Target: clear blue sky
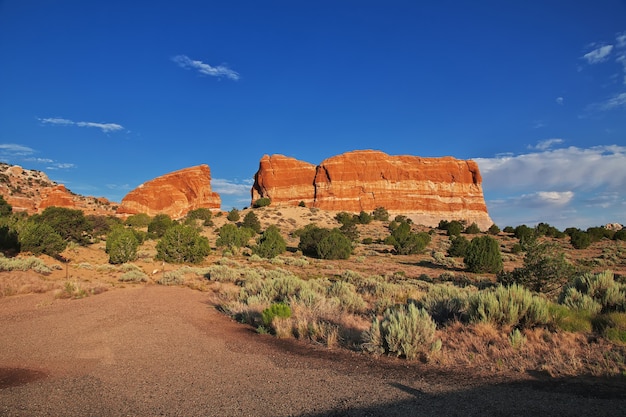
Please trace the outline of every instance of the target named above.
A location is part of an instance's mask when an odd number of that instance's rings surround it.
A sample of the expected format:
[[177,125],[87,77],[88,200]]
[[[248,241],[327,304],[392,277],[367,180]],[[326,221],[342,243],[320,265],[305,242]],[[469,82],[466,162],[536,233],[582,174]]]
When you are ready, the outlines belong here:
[[580,1],[328,1],[166,1],[0,0],[0,161],[40,170],[78,194],[107,197],[115,202],[143,182],[172,171],[200,164],[210,165],[214,190],[221,194],[224,209],[249,205],[252,179],[262,155],[278,153],[316,164],[331,156],[357,149],[377,149],[393,155],[444,156],[477,160],[483,175],[483,187],[489,212],[499,226],[547,222],[560,228],[597,226],[609,222],[626,222],[626,2],[622,0]]

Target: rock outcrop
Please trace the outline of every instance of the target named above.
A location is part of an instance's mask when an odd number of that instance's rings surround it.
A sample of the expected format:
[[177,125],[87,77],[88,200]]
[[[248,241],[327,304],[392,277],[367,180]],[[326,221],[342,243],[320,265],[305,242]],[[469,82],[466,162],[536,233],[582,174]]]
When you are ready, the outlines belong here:
[[482,190],[482,181],[478,166],[474,161],[456,159],[451,157],[435,158],[423,158],[415,156],[391,156],[379,151],[364,150],[350,152],[329,158],[316,167],[312,176],[312,164],[279,155],[263,156],[252,190],[252,201],[264,197],[270,198],[273,204],[297,205],[303,200],[307,206],[326,210],[356,212],[364,211],[370,212],[379,207],[385,207],[390,214],[403,214],[420,224],[435,226],[442,220],[464,220],[470,223],[475,222],[484,230],[493,224],[488,214]]
[[86,214],[105,215],[115,215],[116,204],[109,201],[105,198],[99,198],[84,196],[73,193],[63,185],[50,180],[44,172],[26,169],[16,165],[0,164],[0,193],[11,206],[15,212],[25,212],[30,215],[38,213],[49,207],[53,206],[81,210]]
[[221,200],[219,195],[211,190],[211,178],[209,166],[204,164],[169,173],[146,182],[130,192],[124,197],[117,211],[118,214],[125,215],[144,213],[153,216],[157,214],[165,214],[174,219],[182,218],[190,211],[200,208],[219,209],[221,205]]

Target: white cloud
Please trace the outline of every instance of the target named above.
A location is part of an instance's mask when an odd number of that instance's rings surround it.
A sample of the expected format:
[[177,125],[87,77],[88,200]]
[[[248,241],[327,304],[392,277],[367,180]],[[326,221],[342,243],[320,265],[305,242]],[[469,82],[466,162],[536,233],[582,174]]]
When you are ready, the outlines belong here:
[[564,104],[564,98],[562,97],[557,97],[555,100],[557,104],[562,105]]
[[201,61],[193,60],[185,55],[179,55],[172,58],[172,61],[178,64],[179,67],[186,69],[196,69],[200,74],[218,77],[226,77],[237,81],[240,77],[238,73],[232,70],[225,65],[221,65],[214,67]]
[[621,32],[623,33],[618,33],[616,36],[616,48],[626,48],[626,32]]
[[586,54],[584,54],[582,58],[586,60],[590,64],[594,64],[599,63],[605,61],[610,54],[613,49],[614,45],[603,45],[593,50]]
[[67,119],[61,118],[43,118],[39,119],[42,123],[47,124],[69,126],[88,127],[92,127],[101,129],[105,133],[121,130],[123,129],[123,126],[115,123],[107,123],[85,122],[81,121],[77,122]]
[[22,145],[14,144],[0,144],[0,152],[3,154],[10,154],[16,156],[30,155],[35,152],[33,149]]
[[546,150],[550,148],[554,145],[563,143],[564,141],[563,139],[557,138],[553,138],[545,140],[544,140],[537,143],[537,145],[533,146],[529,146],[529,149]]
[[234,181],[226,179],[213,178],[211,181],[211,186],[213,191],[218,193],[222,195],[227,195],[242,196],[246,195],[249,202],[250,198],[250,194],[253,183],[252,179],[241,182]]
[[615,145],[586,148],[571,147],[524,154],[515,156],[503,156],[492,158],[480,158],[474,159],[479,165],[483,179],[484,187],[496,192],[501,192],[525,190],[551,189],[555,191],[584,190],[590,190],[601,187],[613,190],[626,190],[626,147]]

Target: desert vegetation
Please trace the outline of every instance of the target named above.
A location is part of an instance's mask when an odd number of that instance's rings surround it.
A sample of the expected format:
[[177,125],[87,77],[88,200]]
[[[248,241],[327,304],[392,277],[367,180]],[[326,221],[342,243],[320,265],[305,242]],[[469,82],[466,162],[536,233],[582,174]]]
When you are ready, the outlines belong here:
[[134,215],[123,220],[112,217],[86,216],[79,211],[51,207],[35,217],[12,212],[11,207],[0,199],[0,297],[33,292],[51,293],[57,298],[80,298],[121,287],[139,285],[178,285],[213,294],[217,309],[262,333],[372,355],[387,355],[410,361],[422,361],[434,367],[459,367],[504,371],[543,370],[555,375],[613,375],[626,373],[626,244],[623,233],[600,228],[559,230],[547,224],[499,228],[495,225],[481,232],[475,224],[444,220],[435,228],[415,224],[402,215],[391,218],[382,206],[371,213],[332,213],[304,207],[275,207],[263,201],[248,209],[216,214],[204,209],[195,210],[182,220],[159,216]]

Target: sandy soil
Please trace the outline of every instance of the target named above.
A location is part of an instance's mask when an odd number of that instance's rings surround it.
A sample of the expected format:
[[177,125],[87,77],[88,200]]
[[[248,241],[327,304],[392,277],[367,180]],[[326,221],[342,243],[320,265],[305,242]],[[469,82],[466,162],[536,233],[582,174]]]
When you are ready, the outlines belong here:
[[609,379],[576,378],[555,380],[539,375],[484,377],[476,374],[431,372],[422,364],[324,348],[257,334],[249,327],[235,322],[216,311],[210,294],[183,288],[148,285],[115,289],[79,300],[54,299],[51,293],[12,296],[0,299],[0,416],[390,416],[554,415],[569,416],[594,415],[601,416],[622,415],[626,409],[626,385],[623,378]]

